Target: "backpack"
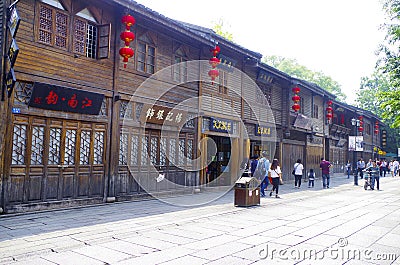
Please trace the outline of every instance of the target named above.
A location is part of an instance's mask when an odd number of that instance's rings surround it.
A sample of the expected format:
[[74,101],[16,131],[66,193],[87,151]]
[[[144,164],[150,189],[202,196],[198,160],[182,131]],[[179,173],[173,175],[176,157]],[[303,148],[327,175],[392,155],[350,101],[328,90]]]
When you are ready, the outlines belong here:
[[258,162],[256,169],[254,173],[254,177],[256,177],[258,179],[263,179],[266,175],[265,160],[266,162],[265,158],[261,158]]

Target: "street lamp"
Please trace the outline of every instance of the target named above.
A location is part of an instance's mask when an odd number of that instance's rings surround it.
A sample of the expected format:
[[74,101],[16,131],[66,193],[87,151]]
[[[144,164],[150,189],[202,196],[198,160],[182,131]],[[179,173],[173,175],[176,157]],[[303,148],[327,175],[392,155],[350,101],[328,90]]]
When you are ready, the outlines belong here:
[[[354,181],[354,185],[358,185],[358,177],[357,170],[356,153],[356,139],[354,139],[353,157],[353,171]],[[352,118],[351,121],[351,123],[354,129],[354,137],[358,136],[357,135],[357,127],[361,126],[360,125],[360,120],[355,118]]]

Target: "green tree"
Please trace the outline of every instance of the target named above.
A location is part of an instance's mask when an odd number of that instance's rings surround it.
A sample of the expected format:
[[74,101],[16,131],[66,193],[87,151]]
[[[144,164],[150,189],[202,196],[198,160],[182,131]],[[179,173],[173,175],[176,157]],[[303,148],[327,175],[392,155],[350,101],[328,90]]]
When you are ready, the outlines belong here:
[[390,82],[388,76],[380,71],[376,70],[370,77],[362,77],[361,80],[360,89],[357,93],[356,106],[363,109],[368,110],[380,117],[382,117],[384,110],[380,107],[383,102],[378,96],[381,93],[386,91],[390,86]]
[[219,35],[228,40],[233,42],[233,34],[229,32],[226,28],[227,28],[225,23],[223,19],[221,17],[217,22],[213,22],[214,25],[212,29],[216,32],[215,33]]
[[400,41],[400,0],[385,0],[383,7],[387,16],[387,22],[382,27],[386,32],[386,38],[380,46],[379,51],[381,56],[378,61],[377,65],[377,69],[381,71],[389,77],[389,85],[387,86],[385,91],[378,93],[378,97],[381,102],[380,106],[383,111],[382,116],[385,120],[392,121],[391,127],[396,128],[400,128],[400,92],[399,88],[400,84],[400,51],[399,47]]
[[321,72],[315,72],[300,64],[294,59],[288,59],[284,57],[278,56],[272,55],[274,56],[264,56],[263,61],[264,62],[279,70],[288,74],[293,77],[305,80],[316,84],[327,91],[337,96],[337,100],[345,102],[346,95],[341,91],[341,87],[339,83],[335,81],[330,77]]

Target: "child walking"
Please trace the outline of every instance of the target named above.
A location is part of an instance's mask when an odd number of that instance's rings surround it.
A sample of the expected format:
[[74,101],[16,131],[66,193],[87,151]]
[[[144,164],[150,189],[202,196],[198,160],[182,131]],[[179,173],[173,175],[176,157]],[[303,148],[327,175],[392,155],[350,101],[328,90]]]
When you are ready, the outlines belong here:
[[315,173],[313,169],[310,169],[309,173],[308,174],[308,180],[309,178],[308,184],[308,188],[314,187]]

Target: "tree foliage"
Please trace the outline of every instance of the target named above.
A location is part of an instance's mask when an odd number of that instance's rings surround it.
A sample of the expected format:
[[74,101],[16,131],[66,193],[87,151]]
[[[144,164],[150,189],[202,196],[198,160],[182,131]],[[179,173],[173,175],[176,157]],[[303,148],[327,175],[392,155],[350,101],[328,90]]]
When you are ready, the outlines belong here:
[[215,33],[219,35],[228,40],[233,42],[233,34],[228,31],[226,25],[223,19],[221,17],[218,21],[213,23],[214,25],[212,29],[216,32]]
[[384,7],[387,17],[387,22],[381,27],[386,31],[386,36],[383,42],[380,46],[379,51],[381,56],[378,61],[377,65],[377,69],[388,76],[389,82],[385,90],[378,93],[378,97],[381,102],[380,107],[383,109],[382,116],[386,121],[392,121],[391,127],[396,128],[400,128],[400,48],[399,50],[400,42],[400,25],[399,21],[400,17],[400,0],[385,0]]
[[279,70],[288,74],[293,77],[305,80],[316,84],[327,91],[337,96],[337,100],[341,101],[345,101],[345,94],[341,91],[341,87],[339,83],[335,81],[330,77],[321,72],[315,72],[300,64],[294,59],[288,59],[284,57],[278,56],[272,55],[274,56],[265,56],[263,59],[264,62]]

